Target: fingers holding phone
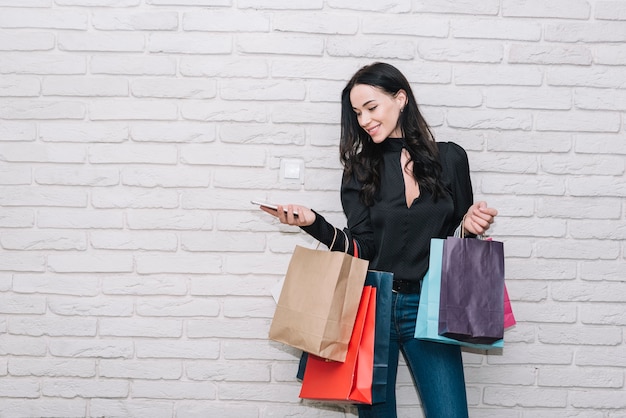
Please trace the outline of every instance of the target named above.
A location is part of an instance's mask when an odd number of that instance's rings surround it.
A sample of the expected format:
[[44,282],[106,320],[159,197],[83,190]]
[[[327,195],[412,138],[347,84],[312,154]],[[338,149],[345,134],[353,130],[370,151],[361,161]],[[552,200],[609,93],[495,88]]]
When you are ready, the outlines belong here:
[[308,208],[302,206],[289,204],[290,205],[282,205],[266,202],[256,201],[252,201],[252,203],[259,206],[261,210],[273,216],[277,217],[280,223],[297,226],[307,226],[312,224],[315,220],[315,213]]

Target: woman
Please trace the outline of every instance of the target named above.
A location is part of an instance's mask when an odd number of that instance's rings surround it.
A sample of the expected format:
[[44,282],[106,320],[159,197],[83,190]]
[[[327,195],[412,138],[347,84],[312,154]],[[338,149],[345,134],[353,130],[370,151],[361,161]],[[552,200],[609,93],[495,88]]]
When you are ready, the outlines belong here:
[[[461,353],[459,346],[416,340],[414,336],[421,281],[428,268],[430,238],[446,238],[462,227],[467,234],[484,234],[498,213],[484,202],[474,203],[466,152],[455,143],[436,143],[419,109],[408,82],[398,69],[386,63],[375,63],[360,69],[347,84],[342,93],[340,158],[344,168],[341,192],[342,205],[347,219],[347,227],[342,231],[347,239],[337,239],[331,249],[344,251],[347,244],[352,255],[357,245],[360,257],[370,260],[370,269],[394,272],[389,367],[386,402],[372,405],[358,405],[359,417],[396,417],[395,389],[399,351],[403,354],[417,388],[426,417],[468,417],[468,411]],[[277,217],[281,223],[298,226],[324,244],[331,245],[336,230],[321,215],[306,207],[291,204],[274,210],[262,209]]]

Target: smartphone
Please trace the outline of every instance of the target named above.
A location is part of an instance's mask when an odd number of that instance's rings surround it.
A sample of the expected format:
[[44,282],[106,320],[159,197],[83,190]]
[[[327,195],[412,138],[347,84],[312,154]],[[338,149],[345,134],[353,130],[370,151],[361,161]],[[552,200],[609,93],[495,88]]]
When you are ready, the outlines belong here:
[[[257,205],[264,207],[266,207],[276,211],[277,209],[277,205],[272,203],[253,200],[252,199],[251,203]],[[298,216],[298,215],[297,211],[294,211],[294,216]],[[286,212],[288,211],[286,207],[285,208],[284,206],[283,211]]]

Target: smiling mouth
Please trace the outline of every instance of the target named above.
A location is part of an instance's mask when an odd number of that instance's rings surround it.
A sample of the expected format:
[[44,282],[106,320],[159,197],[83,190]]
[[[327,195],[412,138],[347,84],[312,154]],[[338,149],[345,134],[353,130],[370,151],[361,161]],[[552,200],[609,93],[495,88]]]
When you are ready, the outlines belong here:
[[380,125],[381,124],[377,125],[368,129],[366,129],[366,131],[371,137],[372,133],[374,133],[379,127]]

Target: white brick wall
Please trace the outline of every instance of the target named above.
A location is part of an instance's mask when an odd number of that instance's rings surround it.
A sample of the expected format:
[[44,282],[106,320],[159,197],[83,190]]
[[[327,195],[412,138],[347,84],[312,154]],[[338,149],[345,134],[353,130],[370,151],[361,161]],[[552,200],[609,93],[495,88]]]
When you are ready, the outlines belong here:
[[[354,408],[300,403],[295,375],[298,352],[266,339],[274,305],[271,292],[285,270],[294,245],[312,242],[305,234],[277,224],[248,203],[251,198],[303,202],[325,213],[334,223],[343,224],[338,195],[340,172],[337,154],[340,89],[357,68],[378,59],[393,63],[407,74],[438,139],[456,141],[468,149],[476,195],[501,209],[492,235],[506,242],[508,286],[518,320],[501,354],[464,353],[471,418],[626,417],[626,89],[626,2],[619,0],[358,0],[0,0],[0,417],[310,417],[354,416]],[[407,368],[401,365],[398,387],[400,417],[422,416]],[[303,185],[280,179],[281,159],[303,160]]]

